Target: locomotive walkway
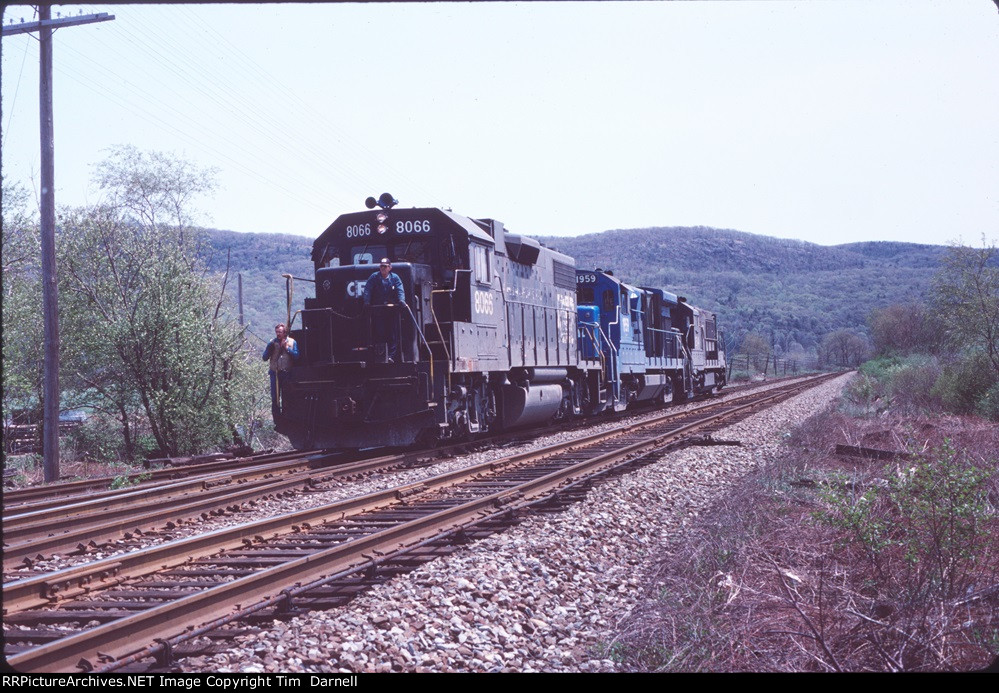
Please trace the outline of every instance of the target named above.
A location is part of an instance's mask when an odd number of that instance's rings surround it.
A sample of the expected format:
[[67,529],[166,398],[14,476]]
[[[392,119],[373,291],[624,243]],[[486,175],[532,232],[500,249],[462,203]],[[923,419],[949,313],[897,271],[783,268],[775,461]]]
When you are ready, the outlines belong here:
[[[678,444],[678,439],[705,432],[794,394],[818,380],[719,402],[693,412],[668,414],[649,421],[476,466],[396,488],[289,515],[244,525],[13,583],[4,587],[5,619],[8,661],[21,671],[65,671],[126,666],[140,657],[171,652],[184,639],[218,630],[222,625],[253,613],[290,608],[291,602],[318,600],[321,605],[340,604],[386,569],[389,574],[438,555],[443,540],[462,542],[503,527],[529,507],[569,500],[599,477],[639,466],[654,452]],[[163,637],[169,638],[147,648],[142,645]]]

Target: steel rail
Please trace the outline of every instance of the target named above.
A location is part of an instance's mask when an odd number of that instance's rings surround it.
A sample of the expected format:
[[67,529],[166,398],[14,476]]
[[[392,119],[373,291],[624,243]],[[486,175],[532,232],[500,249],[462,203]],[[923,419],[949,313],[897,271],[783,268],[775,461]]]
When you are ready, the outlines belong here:
[[311,525],[337,515],[356,514],[377,508],[418,492],[455,484],[464,479],[539,457],[608,440],[625,433],[636,431],[714,408],[730,407],[740,401],[760,397],[759,393],[712,403],[693,412],[671,412],[658,417],[565,441],[544,448],[478,464],[398,487],[345,500],[328,505],[235,526],[96,561],[88,564],[31,577],[5,584],[3,588],[4,613],[11,613],[45,605],[57,599],[80,595],[103,586],[111,586],[165,567],[176,565],[220,551],[236,548],[248,541],[295,531],[298,527]]
[[[267,453],[259,455],[165,468],[122,475],[132,485],[122,489],[109,489],[119,477],[103,477],[50,484],[4,491],[4,512],[14,511],[19,514],[62,506],[76,497],[92,500],[107,498],[140,490],[155,488],[164,481],[185,479],[198,480],[201,476],[220,475],[233,469],[241,470],[250,469],[247,464],[254,466],[304,458],[328,456],[341,453],[316,450]],[[409,452],[415,454],[446,454],[451,447],[459,449],[473,444],[489,444],[490,438],[479,438],[450,445]],[[747,383],[727,386],[720,396],[792,378],[788,377],[761,383]],[[644,413],[641,409],[615,413],[615,417],[624,418]],[[514,436],[522,436],[535,429],[525,429],[513,432]],[[385,452],[371,451],[375,455],[384,456]]]
[[[231,611],[233,603],[245,604],[274,594],[274,585],[318,579],[330,573],[347,569],[374,554],[383,554],[426,539],[444,530],[472,522],[493,508],[530,501],[569,482],[577,481],[579,476],[605,470],[641,455],[647,455],[685,433],[737,415],[741,411],[760,407],[768,402],[789,397],[806,387],[800,384],[793,388],[765,393],[765,397],[736,406],[727,401],[721,411],[706,418],[596,456],[542,476],[429,515],[372,533],[288,562],[106,624],[90,631],[70,636],[9,658],[9,663],[22,670],[62,671],[84,659],[91,668],[96,661],[96,651],[118,657],[135,651],[137,642],[146,642],[170,629],[220,617]],[[512,457],[522,460],[548,458],[554,448],[572,448],[568,445],[558,445],[544,450]],[[455,484],[439,482],[458,478],[457,472],[437,477],[438,483],[423,484],[427,490]],[[471,468],[509,468],[513,463],[501,465],[486,463]],[[630,433],[650,426],[624,427]],[[351,500],[363,502],[369,496]]]
[[[315,457],[298,463],[283,463],[279,468],[259,467],[234,476],[224,474],[152,487],[131,493],[6,517],[3,522],[4,570],[12,570],[20,561],[33,556],[43,557],[48,553],[80,551],[129,533],[138,534],[155,530],[170,522],[177,524],[250,501],[309,486],[337,477],[348,477],[374,470],[389,469],[411,462],[414,456],[405,454],[385,456],[323,468],[317,477]],[[272,478],[283,472],[288,474],[283,478]]]
[[[112,672],[154,657],[168,665],[172,664],[174,648],[186,642],[208,634],[266,609],[284,610],[291,606],[293,599],[302,598],[308,607],[310,592],[349,578],[360,573],[373,574],[380,566],[391,565],[410,555],[418,555],[419,550],[438,546],[445,541],[454,541],[454,536],[470,536],[466,532],[477,531],[491,523],[509,520],[511,514],[547,502],[576,489],[584,490],[599,474],[574,480],[567,480],[556,494],[542,498],[535,498],[493,511],[470,524],[447,529],[431,537],[404,547],[394,552],[378,556],[331,575],[283,589],[280,593],[245,607],[239,606],[233,612],[172,637],[157,638],[155,643],[122,658],[114,660],[99,667],[97,673]],[[421,557],[423,561],[433,560],[438,554]],[[496,529],[484,529],[487,534],[495,533]],[[613,469],[625,468],[628,464],[621,464]]]
[[[124,535],[155,531],[164,527],[156,523],[181,523],[246,502],[291,490],[300,484],[308,484],[311,473],[300,473],[277,483],[271,478],[280,473],[294,474],[300,470],[337,461],[334,455],[314,455],[283,462],[247,468],[235,475],[223,472],[150,487],[107,492],[96,498],[67,505],[61,500],[50,500],[40,504],[16,508],[17,514],[5,516],[3,524],[4,554],[4,570],[10,572],[24,564],[30,567],[32,558],[39,560],[56,553],[78,553]],[[417,451],[341,464],[334,469],[345,477],[383,467],[387,469],[423,459],[424,453]]]
[[295,474],[309,463],[298,462],[277,467],[255,467],[246,469],[238,473],[221,473],[136,489],[122,489],[76,501],[47,502],[38,507],[31,505],[11,509],[11,513],[3,516],[3,533],[5,539],[16,536],[10,530],[47,523],[56,532],[62,523],[90,515],[111,513],[124,508],[129,508],[134,512],[138,506],[150,506],[161,499],[208,492],[221,491],[248,484],[272,481],[284,473]]
[[[122,476],[132,483],[141,478],[143,480],[128,487],[129,491],[148,487],[166,480],[180,479],[202,474],[213,474],[253,465],[269,464],[286,460],[292,460],[324,453],[317,451],[307,452],[293,451],[230,459],[185,466],[170,467],[143,472],[137,472]],[[69,497],[82,496],[89,498],[111,496],[124,490],[108,490],[118,477],[111,476],[64,482],[4,491],[4,509],[8,509],[36,503],[47,503],[52,506],[64,503]]]

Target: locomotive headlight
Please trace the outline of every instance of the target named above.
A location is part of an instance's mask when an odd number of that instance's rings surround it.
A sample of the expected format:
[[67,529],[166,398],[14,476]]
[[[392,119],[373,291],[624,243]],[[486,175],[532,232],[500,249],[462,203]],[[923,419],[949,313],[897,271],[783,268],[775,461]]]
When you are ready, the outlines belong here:
[[388,217],[384,212],[381,212],[376,215],[376,219],[379,224],[383,224],[387,221]]
[[387,232],[388,228],[385,224],[380,224],[377,228],[377,232],[380,234],[384,234]]

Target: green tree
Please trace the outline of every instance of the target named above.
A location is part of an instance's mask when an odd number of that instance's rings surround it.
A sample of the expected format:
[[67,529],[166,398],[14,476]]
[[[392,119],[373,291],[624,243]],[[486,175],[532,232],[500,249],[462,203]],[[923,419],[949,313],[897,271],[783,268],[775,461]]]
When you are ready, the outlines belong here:
[[40,414],[42,392],[43,364],[40,353],[43,340],[40,259],[40,240],[38,222],[28,212],[29,195],[22,186],[4,181],[2,191],[2,306],[3,414],[5,422],[19,409],[35,410]]
[[867,357],[870,350],[867,339],[851,329],[843,328],[826,335],[823,339],[821,352],[825,361],[834,365],[847,366],[859,366]]
[[872,310],[868,317],[868,322],[875,352],[880,355],[923,353],[932,354],[939,351],[943,341],[943,335],[938,322],[931,314],[926,305],[917,303],[892,304],[884,308]]
[[748,358],[755,369],[761,370],[766,366],[768,357],[770,351],[770,347],[765,337],[756,333],[751,332],[745,335],[741,346],[741,350]]
[[986,245],[983,236],[983,248],[952,246],[943,260],[941,270],[934,279],[934,287],[939,296],[940,316],[944,322],[948,340],[955,349],[963,351],[980,351],[985,354],[995,375],[999,377],[999,256],[994,245]]
[[63,216],[60,263],[68,326],[73,335],[72,364],[76,386],[105,410],[116,414],[131,447],[133,420],[141,415],[161,450],[168,455],[191,454],[233,440],[240,443],[237,424],[252,397],[253,379],[241,329],[226,308],[227,273],[220,277],[210,274],[197,252],[202,233],[191,225],[192,201],[215,188],[212,173],[162,153],[143,154],[131,147],[119,147],[97,167],[96,180],[107,195],[104,204],[71,212]]

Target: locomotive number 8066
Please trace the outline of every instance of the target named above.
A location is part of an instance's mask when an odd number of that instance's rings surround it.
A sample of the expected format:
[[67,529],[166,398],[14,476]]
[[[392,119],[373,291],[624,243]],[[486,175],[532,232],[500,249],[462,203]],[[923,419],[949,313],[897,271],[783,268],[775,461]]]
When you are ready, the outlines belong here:
[[[316,297],[306,299],[289,326],[301,353],[280,387],[275,426],[299,448],[349,448],[410,445],[617,411],[638,403],[683,400],[725,385],[725,356],[715,317],[667,290],[625,284],[608,271],[576,269],[574,259],[509,230],[494,219],[474,219],[437,208],[394,209],[395,200],[386,193],[375,203],[382,208],[340,215],[313,243]],[[388,258],[403,287],[405,303],[365,304],[365,287],[378,271],[377,259]]]

